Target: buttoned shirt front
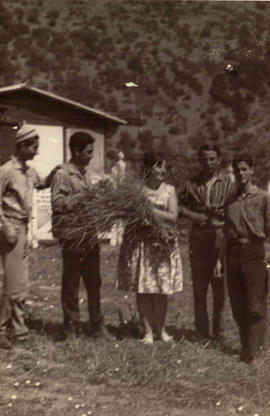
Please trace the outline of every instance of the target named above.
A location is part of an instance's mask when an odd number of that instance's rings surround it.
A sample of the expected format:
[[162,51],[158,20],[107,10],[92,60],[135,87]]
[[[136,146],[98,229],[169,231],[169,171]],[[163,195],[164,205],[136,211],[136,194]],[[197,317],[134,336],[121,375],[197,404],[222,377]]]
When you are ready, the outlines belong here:
[[230,176],[218,173],[208,182],[204,182],[202,173],[196,175],[186,182],[183,190],[180,194],[178,199],[179,203],[179,213],[185,215],[185,209],[198,213],[204,213],[212,218],[216,218],[220,220],[224,220],[224,209],[226,200],[233,191],[234,185]]
[[226,225],[228,240],[239,238],[258,239],[264,239],[270,234],[270,198],[269,194],[256,186],[252,184],[246,194],[237,193],[230,198],[226,207]]
[[40,184],[40,179],[36,171],[32,168],[21,162],[16,156],[12,156],[10,161],[9,161],[0,168],[0,216],[19,221],[27,221],[31,218],[33,191],[34,187],[38,187]]

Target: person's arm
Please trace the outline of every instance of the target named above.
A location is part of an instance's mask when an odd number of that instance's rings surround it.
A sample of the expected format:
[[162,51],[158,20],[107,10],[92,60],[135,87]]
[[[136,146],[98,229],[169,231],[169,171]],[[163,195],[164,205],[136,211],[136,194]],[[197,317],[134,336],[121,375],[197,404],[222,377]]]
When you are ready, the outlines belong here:
[[266,238],[265,245],[265,257],[269,263],[270,259],[270,196],[268,195],[267,194],[265,199],[264,216],[264,221]]
[[181,215],[201,225],[202,225],[206,224],[209,220],[209,217],[204,213],[198,213],[188,209],[184,207],[180,207],[179,210],[179,215]]
[[2,225],[4,225],[6,219],[5,218],[4,212],[3,209],[2,201],[6,188],[8,184],[8,179],[5,173],[1,168],[0,170],[0,220]]
[[15,246],[18,240],[17,232],[12,224],[6,217],[4,213],[2,200],[6,190],[8,186],[9,181],[7,173],[3,170],[0,169],[0,221],[1,227],[5,236],[7,243],[13,246]]
[[165,222],[174,223],[177,221],[178,215],[178,204],[175,189],[173,186],[168,202],[168,211],[164,211],[157,208],[153,209],[154,214],[160,219]]
[[200,225],[204,225],[209,221],[209,217],[204,213],[199,213],[194,211],[189,208],[190,203],[189,202],[189,194],[187,186],[187,184],[182,191],[179,196],[179,202],[178,213],[179,217],[183,216],[191,220]]
[[51,186],[51,199],[52,209],[55,214],[60,214],[73,211],[74,207],[82,200],[85,199],[86,191],[82,190],[74,193],[71,188],[69,173],[65,170],[60,168],[54,175],[52,179]]
[[40,178],[38,174],[36,173],[37,176],[35,185],[36,189],[41,190],[45,189],[50,187],[51,185],[52,180],[55,174],[55,173],[63,166],[59,164],[54,168],[52,170],[47,177],[43,178]]
[[223,271],[224,269],[224,261],[226,252],[227,242],[227,238],[225,233],[224,232],[223,237],[221,242],[221,246],[218,255],[215,267],[213,273],[213,274],[215,278],[219,278],[223,277],[224,273]]
[[227,248],[228,242],[228,233],[227,235],[228,227],[227,210],[225,205],[225,227],[222,234],[222,238],[220,242],[220,246],[217,258],[216,264],[214,268],[213,275],[216,278],[222,278],[224,274],[224,265]]
[[52,211],[55,213],[60,214],[67,210],[67,206],[68,198],[70,194],[70,188],[68,179],[67,175],[69,175],[63,170],[59,170],[53,177],[51,183],[51,199]]

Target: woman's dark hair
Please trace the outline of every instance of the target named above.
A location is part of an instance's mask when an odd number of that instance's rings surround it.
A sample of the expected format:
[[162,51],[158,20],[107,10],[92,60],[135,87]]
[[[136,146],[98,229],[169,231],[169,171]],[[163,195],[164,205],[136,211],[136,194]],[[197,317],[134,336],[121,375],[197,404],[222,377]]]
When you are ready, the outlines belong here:
[[235,155],[235,156],[233,160],[233,165],[234,171],[237,167],[237,164],[241,162],[245,162],[251,169],[254,165],[254,160],[252,156],[248,153],[242,153]]
[[78,131],[71,135],[69,142],[69,146],[72,153],[76,147],[77,148],[80,150],[80,151],[85,149],[85,147],[89,144],[90,144],[94,143],[95,139],[89,134],[85,132]]
[[217,157],[219,158],[221,154],[220,148],[216,145],[210,144],[211,143],[206,143],[199,148],[198,152],[198,156],[200,159],[204,151],[212,151],[216,152]]
[[142,161],[142,176],[145,178],[149,176],[154,165],[161,165],[164,160],[164,156],[161,151],[148,150],[143,154]]

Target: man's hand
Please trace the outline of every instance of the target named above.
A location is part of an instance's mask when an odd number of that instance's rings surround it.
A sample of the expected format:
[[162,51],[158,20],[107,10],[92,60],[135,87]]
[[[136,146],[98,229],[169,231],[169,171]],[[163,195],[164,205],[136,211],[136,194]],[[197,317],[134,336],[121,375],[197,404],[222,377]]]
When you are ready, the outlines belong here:
[[205,224],[207,223],[209,219],[207,215],[202,213],[200,214],[196,214],[196,217],[194,219],[195,222],[201,226],[207,225]]
[[223,265],[220,259],[217,259],[217,261],[213,272],[213,276],[216,278],[222,278],[224,274],[223,271]]
[[211,218],[210,223],[211,221],[211,225],[217,228],[225,226],[224,225],[224,221],[214,218]]
[[68,211],[70,212],[77,208],[85,199],[87,195],[87,192],[83,190],[83,191],[77,193],[73,195],[69,195],[66,199],[65,201],[65,205]]

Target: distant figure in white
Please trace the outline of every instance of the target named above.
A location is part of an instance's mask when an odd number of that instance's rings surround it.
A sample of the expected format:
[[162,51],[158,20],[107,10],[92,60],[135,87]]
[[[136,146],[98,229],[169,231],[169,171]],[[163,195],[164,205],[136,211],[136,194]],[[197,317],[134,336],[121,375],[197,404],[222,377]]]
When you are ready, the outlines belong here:
[[118,154],[118,159],[114,166],[112,167],[111,171],[111,175],[113,180],[117,185],[123,183],[124,179],[125,181],[126,173],[126,161],[124,160],[125,156],[123,152],[121,150]]
[[[124,152],[120,151],[118,154],[118,159],[114,165],[111,170],[111,177],[115,185],[116,186],[120,185],[125,180],[126,176],[126,164]],[[123,224],[121,220],[118,220],[112,228],[111,233],[111,245],[113,246],[120,245],[122,241],[123,229]]]
[[229,164],[226,169],[226,171],[228,175],[229,176],[230,176],[232,183],[235,183],[235,179],[234,170],[232,164]]

